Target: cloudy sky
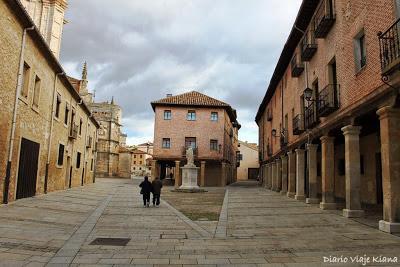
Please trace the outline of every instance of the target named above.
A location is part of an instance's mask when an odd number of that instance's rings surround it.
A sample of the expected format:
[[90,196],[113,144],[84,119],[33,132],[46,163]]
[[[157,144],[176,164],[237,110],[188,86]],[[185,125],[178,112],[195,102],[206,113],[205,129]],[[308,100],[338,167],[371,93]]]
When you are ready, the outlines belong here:
[[69,0],[69,7],[66,17],[69,23],[65,24],[61,56],[62,64],[70,76],[80,77],[84,60],[88,62],[89,89],[96,90],[96,101],[110,100],[112,96],[123,109],[123,118],[124,130],[128,135],[128,143],[135,144],[153,140],[153,112],[149,102],[165,97],[167,93],[177,94],[193,90],[200,91],[230,104],[238,110],[238,119],[242,126],[239,135],[240,140],[257,142],[257,127],[254,120],[258,107],[261,102],[276,63],[296,16],[302,0],[112,0]]

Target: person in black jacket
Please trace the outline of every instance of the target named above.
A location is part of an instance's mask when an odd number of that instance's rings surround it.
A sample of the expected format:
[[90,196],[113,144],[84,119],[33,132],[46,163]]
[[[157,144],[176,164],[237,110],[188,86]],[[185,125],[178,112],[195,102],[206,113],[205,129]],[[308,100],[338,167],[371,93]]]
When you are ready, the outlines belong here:
[[153,196],[153,206],[157,205],[158,207],[160,204],[160,199],[161,189],[163,186],[163,185],[159,178],[157,177],[152,181],[152,185],[153,191],[152,190]]
[[152,191],[152,184],[148,181],[148,177],[146,175],[144,178],[144,181],[140,183],[139,187],[141,187],[141,192],[139,192],[143,195],[143,199],[144,207],[149,207],[150,201],[150,194]]

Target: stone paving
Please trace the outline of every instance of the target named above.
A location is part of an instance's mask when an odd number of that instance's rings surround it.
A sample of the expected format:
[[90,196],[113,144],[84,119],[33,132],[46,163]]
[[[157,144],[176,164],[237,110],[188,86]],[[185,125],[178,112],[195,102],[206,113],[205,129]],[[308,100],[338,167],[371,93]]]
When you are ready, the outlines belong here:
[[[158,208],[143,208],[136,181],[128,180],[98,179],[96,184],[28,199],[21,200],[0,207],[0,266],[126,266],[130,265],[145,266],[189,266],[193,265],[212,266],[323,266],[324,256],[337,261],[348,261],[339,266],[361,266],[363,262],[351,263],[352,257],[359,255],[361,260],[371,257],[367,266],[379,265],[375,260],[393,259],[400,256],[400,238],[342,217],[336,214],[321,210],[315,205],[308,205],[285,197],[278,194],[250,184],[228,187],[219,222],[214,233],[205,230],[201,225],[191,221],[176,209],[165,202]],[[131,238],[126,246],[94,245],[89,244],[96,238]],[[399,266],[399,263],[384,263],[380,266]]]

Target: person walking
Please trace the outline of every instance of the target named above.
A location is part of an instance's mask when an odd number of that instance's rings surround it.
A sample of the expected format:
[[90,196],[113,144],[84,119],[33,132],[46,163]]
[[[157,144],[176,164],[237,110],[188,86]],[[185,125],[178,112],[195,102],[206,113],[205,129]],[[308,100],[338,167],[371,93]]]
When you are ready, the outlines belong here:
[[157,205],[158,207],[160,204],[160,199],[161,189],[163,186],[162,182],[161,181],[157,176],[152,182],[153,194],[153,206]]
[[152,191],[152,184],[148,181],[148,177],[146,176],[145,176],[143,181],[140,183],[139,187],[141,187],[141,191],[139,192],[143,195],[143,199],[144,207],[149,207],[150,203],[150,194]]

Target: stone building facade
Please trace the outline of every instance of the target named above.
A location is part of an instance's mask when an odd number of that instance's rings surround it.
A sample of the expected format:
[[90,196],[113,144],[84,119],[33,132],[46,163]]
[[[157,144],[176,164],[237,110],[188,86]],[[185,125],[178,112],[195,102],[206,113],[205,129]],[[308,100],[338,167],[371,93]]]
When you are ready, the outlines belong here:
[[237,170],[237,180],[254,180],[258,179],[259,169],[258,145],[257,144],[240,141],[239,140],[240,161],[240,165]]
[[257,113],[256,120],[259,127],[259,134],[261,173],[266,187],[310,204],[318,203],[322,209],[343,209],[343,215],[347,217],[359,217],[365,215],[365,210],[381,209],[382,218],[379,223],[379,229],[389,232],[400,232],[400,149],[400,138],[399,134],[400,112],[398,105],[400,76],[398,72],[399,55],[398,51],[399,37],[398,32],[392,26],[398,20],[399,1],[389,0],[365,0],[344,1],[324,0],[318,1],[304,0],[296,20],[278,62],[266,93]]
[[62,68],[39,31],[19,1],[9,0],[1,0],[0,5],[0,36],[1,47],[0,54],[0,78],[2,86],[0,90],[0,111],[2,115],[0,121],[0,164],[1,198],[3,203],[26,197],[94,182],[94,167],[96,159],[95,146],[95,141],[97,137],[96,130],[100,126],[92,116],[89,109],[69,81]]
[[40,32],[48,44],[51,50],[57,59],[59,59],[60,52],[62,39],[63,27],[66,22],[64,18],[65,12],[68,5],[67,0],[21,0],[22,4],[34,22],[36,27]]
[[240,125],[237,121],[236,111],[230,105],[195,91],[174,96],[169,95],[165,98],[151,103],[155,114],[154,149],[153,156],[152,177],[158,176],[162,179],[166,177],[167,173],[173,172],[176,187],[181,186],[181,173],[180,169],[186,162],[186,150],[189,146],[193,148],[195,152],[195,163],[200,168],[198,182],[199,186],[224,186],[237,180],[236,176],[238,148],[238,132]]

